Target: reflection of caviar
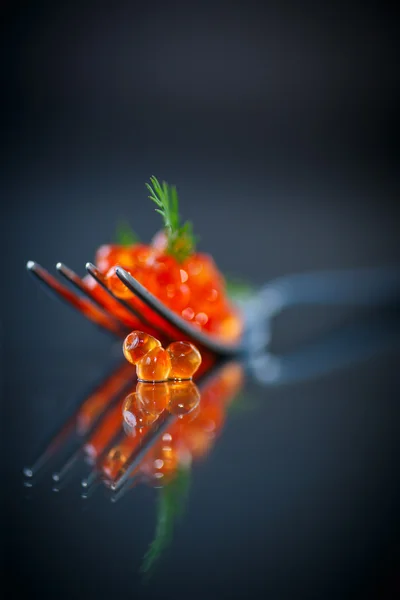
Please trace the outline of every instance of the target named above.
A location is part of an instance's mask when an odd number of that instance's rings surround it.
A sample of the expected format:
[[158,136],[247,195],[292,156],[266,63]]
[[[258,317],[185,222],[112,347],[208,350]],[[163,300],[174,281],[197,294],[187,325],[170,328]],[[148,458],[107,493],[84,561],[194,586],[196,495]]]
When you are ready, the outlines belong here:
[[170,386],[166,383],[159,382],[155,383],[145,382],[137,382],[136,390],[144,409],[148,412],[154,412],[159,413],[167,407],[170,395]]
[[108,444],[121,428],[121,415],[122,401],[119,401],[108,413],[106,418],[99,425],[84,445],[84,450],[86,455],[90,462],[94,462]]
[[157,419],[159,413],[154,411],[150,412],[145,409],[139,395],[136,393],[131,393],[126,398],[122,410],[123,417],[131,432],[137,428],[141,428],[149,426]]
[[109,481],[114,481],[121,473],[121,471],[126,465],[132,455],[137,449],[141,445],[142,439],[148,429],[144,428],[142,429],[138,429],[134,431],[134,435],[128,435],[118,444],[111,449],[110,449],[102,463],[101,466],[103,473]]
[[169,387],[170,393],[169,398],[168,409],[171,414],[182,416],[192,412],[200,402],[200,393],[193,381],[176,381],[170,382]]
[[146,476],[148,482],[156,486],[165,485],[175,474],[179,466],[188,460],[187,452],[180,440],[176,429],[172,427],[165,433],[162,436],[155,446],[153,446],[145,456],[140,468],[141,472]]
[[125,399],[122,410],[124,420],[131,430],[136,427],[140,428],[151,425],[168,405],[170,394],[168,383],[152,383],[138,382],[136,388],[136,392],[129,394]]
[[172,380],[156,383],[138,382],[134,391],[112,409],[105,420],[88,442],[85,449],[91,459],[95,460],[123,425],[126,435],[123,440],[111,449],[101,463],[101,469],[107,480],[115,481],[129,466],[132,459],[141,446],[142,440],[147,439],[160,430],[158,424],[166,424],[169,417],[170,422],[160,437],[156,435],[138,466],[132,471],[132,475],[142,474],[146,481],[158,486],[168,483],[180,467],[187,467],[193,459],[199,459],[209,451],[224,423],[226,408],[241,386],[243,375],[240,365],[231,363],[224,368],[204,386],[201,395],[195,383],[191,380]]
[[162,439],[158,441],[146,455],[140,468],[143,474],[148,476],[148,481],[158,486],[166,484],[176,473],[178,468],[189,464],[192,459],[198,459],[206,455],[213,445],[217,435],[224,423],[226,407],[238,391],[242,384],[243,374],[239,364],[229,364],[224,367],[217,377],[212,379],[203,389],[200,397],[199,391],[193,381],[171,381],[167,384],[169,388],[169,403],[167,409],[170,413],[176,415],[177,419],[165,432]]

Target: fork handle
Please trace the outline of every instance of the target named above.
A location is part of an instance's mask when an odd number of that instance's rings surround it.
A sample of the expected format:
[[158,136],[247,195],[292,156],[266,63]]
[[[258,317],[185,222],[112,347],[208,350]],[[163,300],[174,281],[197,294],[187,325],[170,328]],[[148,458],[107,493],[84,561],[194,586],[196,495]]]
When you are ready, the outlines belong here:
[[376,315],[372,318],[365,319],[342,326],[321,339],[305,345],[301,348],[285,355],[280,356],[265,352],[250,358],[249,368],[259,383],[266,385],[276,385],[296,383],[323,376],[337,369],[347,368],[355,363],[367,360],[376,356],[381,352],[398,348],[400,344],[400,316],[392,309],[383,314]]
[[385,267],[383,268],[363,268],[350,270],[324,271],[295,274],[278,278],[265,285],[259,292],[258,299],[265,313],[270,317],[291,306],[309,304],[339,305],[376,306],[388,304],[400,299],[400,267]]

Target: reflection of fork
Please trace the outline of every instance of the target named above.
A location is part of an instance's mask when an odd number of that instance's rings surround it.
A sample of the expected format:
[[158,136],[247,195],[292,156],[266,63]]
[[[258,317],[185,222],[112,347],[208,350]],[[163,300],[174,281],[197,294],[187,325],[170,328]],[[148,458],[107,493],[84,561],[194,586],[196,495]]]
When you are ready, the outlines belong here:
[[[44,445],[33,465],[24,469],[24,475],[31,480],[39,474],[59,452],[63,452],[63,464],[53,476],[58,488],[72,472],[79,459],[83,458],[88,446],[93,445],[95,451],[90,453],[92,467],[88,477],[82,481],[83,488],[90,488],[102,479],[101,466],[111,450],[131,435],[126,433],[122,416],[122,402],[128,391],[131,391],[136,379],[131,365],[125,362],[118,367],[98,385],[94,389],[62,424]],[[115,481],[110,481],[111,490],[119,488],[130,476],[143,457],[165,429],[173,423],[178,417],[167,410],[163,410],[139,442],[133,445],[129,454],[127,463],[122,470],[118,471]],[[201,368],[198,382],[200,391],[211,379],[218,378],[221,372],[219,368],[206,364]],[[70,450],[72,437],[74,441]]]
[[[108,288],[100,271],[89,262],[86,267],[88,272],[107,293],[111,303],[107,303],[92,291],[83,280],[70,269],[61,263],[57,263],[57,269],[84,297],[77,295],[62,284],[36,263],[29,261],[26,267],[60,297],[72,305],[93,322],[117,336],[124,336],[133,327],[129,324],[135,319],[139,319],[147,331],[157,333],[162,340],[176,339],[180,337],[190,340],[202,349],[220,356],[231,356],[243,353],[253,354],[264,348],[269,343],[269,323],[276,315],[288,307],[301,304],[308,304],[377,306],[391,304],[400,297],[400,269],[395,267],[315,272],[286,276],[276,279],[265,285],[261,289],[239,304],[245,324],[244,333],[240,342],[230,343],[210,334],[200,331],[164,304],[126,271],[119,267],[116,271],[119,278],[137,299],[150,310],[154,318],[150,319],[126,301],[115,297]],[[113,305],[119,307],[118,316],[112,311]]]

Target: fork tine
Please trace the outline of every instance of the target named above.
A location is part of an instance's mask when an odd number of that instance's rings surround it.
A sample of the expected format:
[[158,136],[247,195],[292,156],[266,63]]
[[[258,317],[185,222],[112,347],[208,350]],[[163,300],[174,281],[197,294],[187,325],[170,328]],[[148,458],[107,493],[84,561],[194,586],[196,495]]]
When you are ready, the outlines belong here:
[[225,343],[210,334],[205,334],[192,326],[177,314],[170,309],[157,298],[138,281],[121,267],[117,267],[116,270],[117,275],[127,288],[156,313],[169,323],[182,334],[207,350],[222,356],[228,356],[238,354],[241,350],[240,344],[231,344]]
[[79,312],[100,327],[121,338],[121,334],[120,327],[116,328],[114,323],[110,319],[109,315],[102,311],[90,301],[82,298],[78,296],[62,284],[40,265],[33,261],[28,261],[26,266],[28,270],[59,298],[75,308]]
[[123,466],[110,486],[112,491],[116,491],[121,488],[126,481],[130,478],[134,471],[140,463],[144,455],[160,436],[177,418],[166,410],[164,410],[154,422],[144,437],[140,446],[134,449],[127,462],[128,464]]
[[96,266],[89,262],[86,265],[86,269],[91,276],[106,290],[108,294],[129,312],[133,316],[137,318],[142,324],[146,326],[150,329],[157,332],[161,336],[163,340],[171,340],[171,334],[161,328],[158,324],[150,322],[147,318],[124,300],[117,297],[111,292],[105,283],[102,275]]
[[96,297],[91,290],[87,288],[80,277],[71,269],[59,261],[56,265],[57,271],[75,287],[85,295],[91,301],[109,315],[110,320],[114,321],[116,327],[120,329],[122,337],[126,336],[129,330],[127,325],[114,316],[107,305]]

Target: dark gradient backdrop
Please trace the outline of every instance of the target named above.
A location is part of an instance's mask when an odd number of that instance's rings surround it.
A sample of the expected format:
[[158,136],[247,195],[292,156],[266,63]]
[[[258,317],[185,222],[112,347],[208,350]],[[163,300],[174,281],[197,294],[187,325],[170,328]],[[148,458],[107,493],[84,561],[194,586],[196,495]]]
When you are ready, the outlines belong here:
[[[398,67],[394,48],[399,29],[393,14],[383,4],[268,2],[86,2],[1,2],[3,152],[1,175],[3,373],[6,381],[3,402],[2,496],[6,502],[7,534],[4,545],[10,582],[34,597],[100,598],[113,588],[115,599],[136,588],[135,569],[153,529],[152,495],[145,491],[132,501],[132,514],[124,507],[124,523],[141,512],[140,544],[132,550],[135,534],[122,536],[105,506],[83,513],[80,504],[38,495],[33,503],[21,497],[20,468],[51,426],[50,410],[57,411],[109,362],[109,340],[67,308],[47,298],[23,270],[28,258],[52,268],[59,259],[81,273],[98,245],[112,239],[116,220],[125,216],[146,240],[159,225],[143,184],[152,173],[178,185],[183,217],[192,219],[201,238],[201,248],[212,252],[221,268],[259,283],[280,274],[320,268],[353,267],[394,263],[399,257],[399,228],[397,154]],[[225,498],[221,480],[232,455],[243,469],[251,463],[262,428],[241,461],[235,440],[241,433],[233,427],[230,440],[203,471],[189,520],[173,559],[162,572],[163,584],[142,592],[147,597],[198,597],[186,585],[195,577],[201,598],[243,597],[300,598],[354,597],[362,589],[365,597],[381,598],[393,588],[398,539],[397,438],[398,357],[391,355],[367,367],[285,396],[273,405],[269,435],[283,435],[263,447],[268,456],[282,450],[285,460],[269,463],[268,484],[254,473],[228,482]],[[306,444],[320,416],[339,448],[332,465],[327,458],[321,469],[340,471],[357,447],[366,477],[354,485],[352,513],[341,495],[331,520],[325,502],[333,497],[322,477],[321,510],[312,523],[314,484],[304,485],[302,500],[279,513],[280,500],[273,488],[292,494],[296,474],[306,474],[324,436]],[[282,350],[346,317],[346,314],[294,315],[278,329],[276,347]],[[278,530],[256,529],[271,494],[272,519]],[[353,483],[359,468],[357,460],[337,483],[341,492]],[[317,528],[325,531],[318,543],[307,550],[307,540]],[[234,523],[244,518],[248,535],[234,537]],[[292,463],[288,457],[307,446],[303,464]],[[321,394],[329,405],[333,426],[320,406]],[[344,442],[339,446],[347,418],[352,423]],[[346,535],[334,538],[339,521]],[[365,444],[351,443],[356,430]],[[168,585],[169,568],[179,583]],[[305,438],[296,445],[297,424]],[[207,536],[203,535],[204,521],[211,525]],[[292,541],[292,526],[302,532]],[[374,522],[363,539],[364,524]],[[364,416],[359,427],[356,406]],[[381,463],[372,464],[378,448]],[[254,520],[246,513],[250,501]],[[132,551],[132,573],[128,571]]]

